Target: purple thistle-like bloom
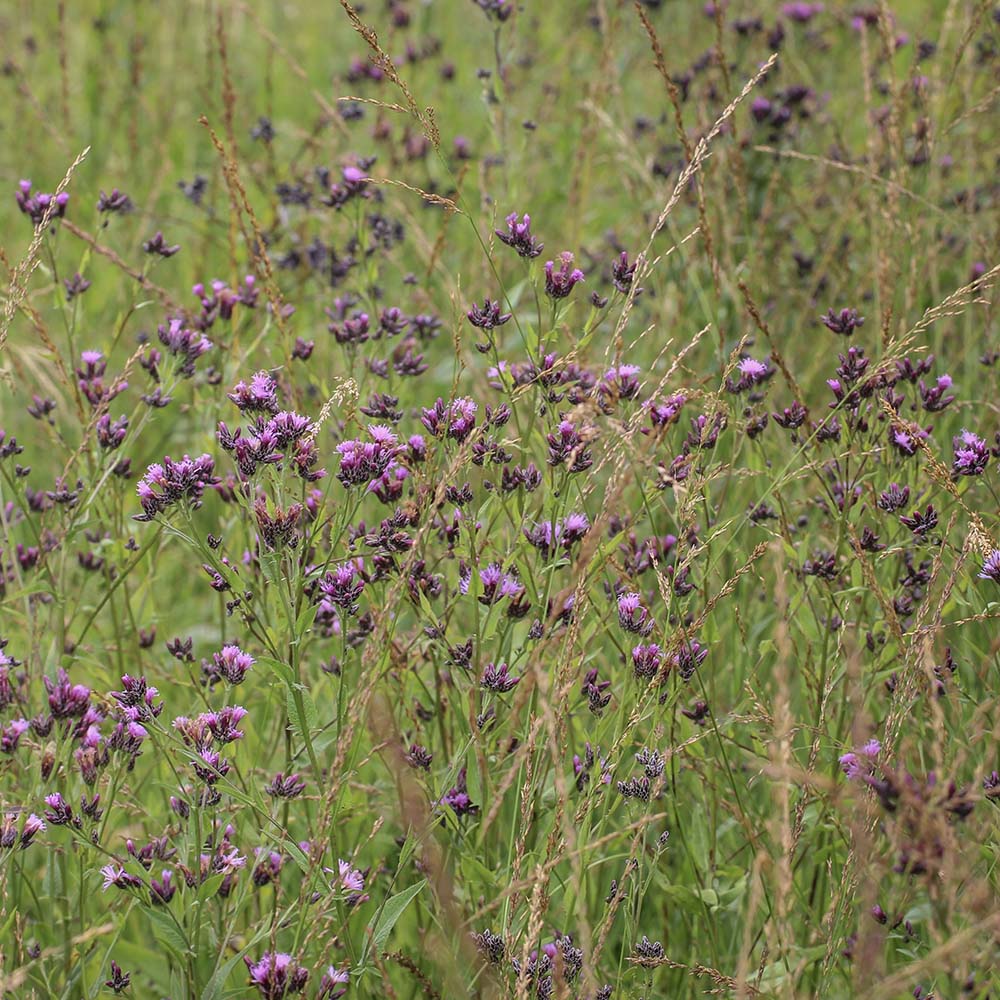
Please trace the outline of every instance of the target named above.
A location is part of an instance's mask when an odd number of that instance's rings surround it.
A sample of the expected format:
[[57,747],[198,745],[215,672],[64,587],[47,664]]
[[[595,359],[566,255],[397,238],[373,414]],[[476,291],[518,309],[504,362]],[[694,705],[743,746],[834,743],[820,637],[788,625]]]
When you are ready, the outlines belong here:
[[937,378],[936,383],[930,387],[921,379],[919,386],[919,393],[925,410],[929,412],[941,412],[955,400],[954,394],[949,394],[949,390],[953,387],[953,381],[950,375],[945,374]]
[[150,881],[150,900],[153,905],[165,905],[169,903],[173,897],[176,891],[176,887],[172,883],[173,873],[168,869],[163,869],[160,878],[152,878]]
[[637,593],[625,593],[618,597],[617,604],[619,622],[622,628],[629,632],[647,636],[652,632],[654,624],[648,610],[643,607],[641,595]]
[[909,503],[910,491],[908,486],[901,486],[896,483],[892,483],[887,490],[883,491],[879,496],[877,500],[877,505],[881,510],[891,513],[903,508]]
[[274,513],[269,512],[266,499],[260,495],[253,506],[260,537],[268,549],[278,550],[287,546],[294,546],[298,539],[295,529],[304,510],[302,505],[297,503],[290,505],[285,511],[275,506]]
[[982,571],[978,574],[978,578],[1000,583],[1000,549],[994,549],[984,559]]
[[254,657],[242,651],[238,645],[230,644],[223,647],[221,651],[213,655],[215,666],[219,674],[230,683],[235,685],[242,682],[247,672],[255,662]]
[[180,462],[174,462],[167,455],[163,462],[151,464],[137,486],[137,494],[144,513],[132,516],[138,521],[149,521],[176,503],[187,500],[194,509],[201,505],[204,488],[220,484],[221,480],[214,475],[214,461],[210,455],[204,454],[195,460],[186,454]]
[[460,442],[465,440],[474,429],[478,405],[471,397],[459,397],[447,404],[439,397],[432,408],[423,408],[421,421],[427,430],[436,437],[447,436]]
[[213,785],[227,775],[230,769],[229,762],[215,750],[210,748],[202,748],[198,752],[196,757],[191,762],[196,775],[209,786]]
[[824,10],[824,4],[819,2],[814,3],[798,2],[784,4],[781,9],[782,14],[791,20],[800,23],[806,23]]
[[340,608],[348,615],[354,615],[358,609],[358,600],[366,584],[355,562],[351,561],[326,574],[318,583],[318,590],[321,596],[320,605],[321,612],[333,614],[335,608]]
[[489,663],[484,669],[479,685],[485,690],[497,693],[506,693],[512,690],[522,678],[509,675],[509,666],[505,663]]
[[309,974],[307,970],[298,964],[290,954],[264,952],[260,960],[253,962],[248,956],[244,956],[244,961],[248,968],[250,985],[256,987],[263,1000],[283,1000],[290,995],[303,992],[307,983]]
[[846,753],[837,759],[845,775],[852,781],[866,773],[871,773],[873,764],[881,750],[881,743],[876,739],[870,739],[859,751]]
[[124,441],[129,423],[128,418],[124,416],[112,422],[110,415],[105,413],[98,420],[96,426],[97,439],[100,446],[107,450],[117,449]]
[[531,219],[529,215],[525,214],[520,222],[516,213],[512,213],[506,217],[507,231],[495,230],[496,234],[502,242],[516,250],[519,255],[526,258],[533,258],[539,256],[545,246],[535,238],[530,231]]
[[172,318],[167,325],[158,326],[158,336],[160,341],[179,362],[176,374],[190,379],[195,373],[195,361],[210,350],[214,344],[199,331],[185,327],[181,318]]
[[338,858],[338,865],[337,878],[333,887],[341,889],[345,892],[347,902],[352,906],[369,899],[364,893],[365,887],[365,874],[359,869],[353,867],[349,862]]
[[791,406],[784,408],[781,413],[773,412],[772,417],[778,425],[786,429],[794,429],[800,427],[804,422],[809,413],[804,406],[798,401],[793,401]]
[[65,801],[60,793],[54,793],[45,797],[45,801],[48,808],[44,814],[46,820],[50,825],[57,826],[70,824],[73,820],[72,808]]
[[278,412],[277,387],[276,382],[268,372],[260,371],[252,376],[249,384],[241,380],[228,395],[229,399],[235,403],[243,413],[265,413],[274,414]]
[[630,264],[627,251],[622,251],[618,257],[613,262],[611,271],[614,287],[623,294],[627,293],[632,286],[637,266],[635,262]]
[[50,711],[55,719],[78,718],[84,715],[88,710],[91,689],[83,685],[71,683],[65,669],[59,667],[55,681],[46,677],[42,679],[47,692]]
[[348,969],[338,969],[333,966],[329,966],[321,978],[317,1000],[338,1000],[346,994],[350,976]]
[[36,227],[42,223],[48,212],[49,222],[64,216],[70,196],[66,191],[54,196],[48,193],[39,192],[32,194],[32,182],[28,180],[21,180],[15,195],[15,199],[21,212],[29,216]]
[[568,470],[573,473],[579,473],[589,468],[593,462],[592,453],[585,446],[585,441],[572,422],[564,420],[559,423],[556,432],[546,435],[549,452],[547,459],[549,465],[555,467],[572,459]]
[[[478,598],[480,603],[490,606],[507,597],[515,601],[524,593],[524,588],[515,575],[504,572],[501,563],[493,562],[478,571],[483,591]],[[468,594],[471,583],[472,571],[466,566],[461,566],[460,570],[459,589],[462,594]]]
[[960,435],[953,438],[954,457],[952,471],[955,476],[979,476],[986,470],[990,459],[990,451],[985,441],[970,431],[963,429]]
[[10,721],[7,725],[0,729],[0,752],[7,754],[12,754],[16,751],[21,737],[30,727],[30,723],[23,718]]
[[545,277],[545,293],[555,301],[569,296],[576,284],[585,281],[585,276],[583,271],[573,266],[574,260],[573,254],[567,250],[559,255],[560,268],[555,270],[555,261],[547,261],[544,267]]
[[112,886],[120,889],[139,888],[142,884],[141,879],[128,873],[120,864],[113,863],[103,866],[100,870],[104,880],[102,888],[104,892]]
[[924,512],[917,509],[909,516],[903,515],[899,517],[900,522],[919,538],[923,539],[938,525],[938,515],[932,504],[928,504]]
[[467,770],[464,766],[458,773],[455,785],[440,799],[440,804],[449,806],[459,818],[478,812],[480,807],[473,803],[467,792]]
[[846,307],[838,312],[831,308],[826,315],[820,317],[820,321],[829,329],[836,334],[847,337],[851,336],[855,330],[863,325],[865,317],[859,315],[856,309]]
[[680,393],[669,397],[664,400],[650,400],[645,405],[649,413],[651,423],[654,429],[662,429],[675,422],[688,398]]
[[735,380],[726,378],[726,389],[732,393],[742,393],[757,385],[762,384],[775,375],[775,369],[770,365],[750,357],[740,358],[737,367],[739,378]]
[[634,673],[637,678],[644,679],[653,679],[658,673],[662,663],[662,650],[658,644],[641,644],[634,647],[632,651],[632,660]]
[[199,722],[205,726],[218,743],[225,744],[239,740],[244,737],[244,733],[238,729],[238,725],[248,714],[247,710],[240,706],[226,706],[216,712],[203,713],[199,718]]
[[391,429],[382,425],[373,425],[368,428],[372,440],[368,442],[357,440],[345,441],[338,445],[336,450],[340,456],[340,467],[336,477],[347,488],[363,485],[367,486],[384,474],[400,451],[395,434]]
[[163,707],[162,702],[156,703],[155,700],[159,692],[156,687],[148,685],[144,675],[134,677],[128,674],[124,674],[121,679],[122,691],[111,692],[111,697],[117,701],[123,716],[131,720],[150,719],[160,715]]
[[265,788],[265,792],[273,798],[292,799],[301,794],[305,789],[306,785],[298,773],[286,776],[280,771]]
[[700,644],[697,640],[690,640],[682,645],[678,651],[673,654],[672,659],[673,667],[677,669],[683,681],[689,681],[698,667],[708,655],[708,649]]
[[890,426],[889,431],[889,441],[898,453],[905,457],[912,457],[920,450],[920,442],[926,440],[929,436],[930,430],[914,426],[914,428]]
[[508,322],[513,316],[509,313],[502,313],[500,303],[486,298],[481,307],[474,304],[467,314],[468,320],[474,327],[489,331]]
[[117,995],[121,993],[129,987],[131,981],[130,974],[123,971],[119,965],[113,959],[110,963],[111,978],[103,983]]
[[598,394],[604,404],[617,400],[633,400],[639,395],[640,387],[638,376],[642,370],[639,366],[622,364],[611,368],[603,375],[598,387]]
[[31,844],[35,836],[46,829],[46,825],[44,821],[32,812],[26,819],[20,833],[19,846],[21,850],[27,849]]

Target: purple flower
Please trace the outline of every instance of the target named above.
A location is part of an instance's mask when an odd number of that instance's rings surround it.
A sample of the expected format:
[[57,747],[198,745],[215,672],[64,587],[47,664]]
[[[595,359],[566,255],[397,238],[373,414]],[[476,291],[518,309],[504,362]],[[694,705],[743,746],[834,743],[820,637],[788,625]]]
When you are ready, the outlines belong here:
[[110,963],[111,974],[111,978],[104,983],[116,995],[121,993],[129,987],[130,983],[130,974],[124,972],[113,959]]
[[785,407],[781,413],[773,412],[772,416],[776,423],[780,426],[786,429],[794,429],[800,427],[804,422],[809,413],[804,406],[798,401],[793,401],[790,407]]
[[69,194],[65,192],[55,195],[40,192],[32,194],[32,182],[28,180],[20,180],[16,194],[15,199],[21,212],[29,216],[36,227],[42,224],[48,214],[49,223],[64,216],[69,199]]
[[554,467],[570,461],[569,470],[572,474],[587,470],[593,463],[592,453],[585,445],[585,439],[577,430],[572,422],[564,420],[559,423],[556,432],[546,435],[549,452],[547,460],[549,465]]
[[280,771],[265,788],[265,792],[273,798],[292,799],[299,795],[305,790],[306,784],[297,773],[286,776]]
[[201,505],[204,489],[222,482],[214,474],[214,461],[210,455],[204,454],[193,460],[186,454],[180,462],[174,462],[167,455],[163,462],[151,464],[137,486],[137,493],[143,513],[139,515],[133,515],[133,519],[139,521],[150,521],[176,503],[186,500],[193,509]]
[[806,23],[811,20],[814,16],[822,12],[824,8],[824,3],[816,3],[794,2],[784,4],[781,9],[783,15],[793,21],[800,23]]
[[309,974],[307,970],[298,964],[290,954],[264,952],[260,960],[254,962],[247,956],[243,956],[249,973],[249,984],[256,987],[263,1000],[281,1000],[293,994],[303,992],[307,983]]
[[185,327],[181,318],[172,318],[167,325],[158,326],[158,338],[171,354],[178,359],[177,375],[189,378],[195,374],[195,361],[210,350],[214,344],[199,331]]
[[126,214],[134,210],[134,205],[128,195],[115,188],[108,195],[101,189],[97,206],[97,210],[102,213],[117,213]]
[[970,431],[963,429],[960,435],[953,439],[954,458],[952,471],[955,476],[979,476],[985,471],[989,463],[990,451],[985,441]]
[[478,812],[480,807],[472,803],[467,791],[467,770],[464,766],[458,773],[455,785],[440,799],[440,804],[450,807],[459,818]]
[[574,258],[572,253],[565,251],[559,255],[560,269],[555,271],[555,262],[549,261],[544,265],[545,279],[545,292],[551,299],[558,300],[569,296],[576,284],[585,281],[585,276],[583,271],[573,266]]
[[542,252],[544,245],[535,238],[530,231],[531,219],[529,215],[525,214],[519,223],[517,213],[512,213],[505,218],[507,231],[495,230],[496,234],[502,242],[516,250],[519,255],[526,258],[535,258]]
[[637,678],[650,680],[658,675],[662,661],[662,650],[658,644],[637,644],[632,651],[632,660],[634,673]]
[[636,270],[636,263],[630,263],[627,251],[622,251],[612,264],[612,281],[616,289],[624,294],[628,292],[632,285]]
[[611,368],[603,375],[598,387],[598,394],[602,403],[606,405],[617,400],[634,400],[640,393],[640,384],[637,377],[641,371],[639,366],[622,364]]
[[877,505],[881,510],[891,513],[903,508],[908,504],[910,495],[909,487],[900,485],[896,483],[892,483],[887,490],[883,491],[879,496],[877,500]]
[[220,652],[213,654],[214,663],[219,674],[231,684],[237,685],[243,681],[247,671],[256,663],[254,657],[242,651],[238,645],[230,644],[223,647]]
[[921,539],[925,538],[930,531],[938,525],[938,515],[933,505],[929,504],[923,512],[916,508],[910,516],[901,515],[899,519],[902,524]]
[[654,624],[647,609],[643,608],[641,594],[631,592],[620,595],[617,601],[619,623],[623,629],[629,632],[647,636],[652,632]]
[[30,724],[26,719],[14,719],[0,729],[0,752],[7,754],[13,754],[17,749],[21,736],[30,728]]
[[52,826],[67,825],[73,821],[73,815],[72,808],[65,801],[60,793],[54,793],[45,797],[45,801],[48,808],[45,812],[45,819]]
[[982,571],[978,574],[978,578],[989,580],[1000,583],[1000,549],[994,549],[984,559]]
[[481,307],[474,304],[467,314],[469,321],[474,327],[489,331],[508,322],[513,316],[509,313],[502,313],[500,303],[486,298]]
[[349,440],[338,445],[336,450],[340,456],[340,467],[336,477],[347,488],[363,485],[368,486],[384,474],[400,451],[395,434],[391,429],[382,425],[373,425],[368,428],[372,441]]
[[708,655],[708,649],[700,644],[696,639],[684,642],[681,646],[672,656],[672,666],[677,669],[683,681],[689,681],[698,667]]
[[831,308],[826,315],[820,317],[820,321],[833,332],[841,336],[850,337],[856,329],[863,325],[865,317],[859,315],[856,309],[850,308],[844,308],[837,312]]
[[[645,405],[649,413],[651,423],[654,429],[661,429],[667,427],[676,420],[687,400],[686,396],[679,394],[668,397],[664,400],[650,400]],[[648,433],[648,429],[643,432]]]
[[929,412],[941,412],[956,398],[953,394],[949,394],[949,390],[953,387],[953,381],[950,375],[945,374],[937,378],[934,386],[929,386],[921,379],[919,385],[919,391],[924,408]]
[[[504,572],[501,563],[493,562],[478,571],[483,591],[478,597],[480,603],[490,606],[507,597],[515,601],[524,593],[524,588],[514,574]],[[463,564],[460,568],[459,587],[461,594],[468,594],[471,584],[472,570]]]
[[72,684],[66,671],[59,667],[55,681],[48,678],[43,678],[43,682],[48,694],[49,709],[55,719],[78,718],[84,715],[88,710],[91,690],[82,684]]
[[867,742],[858,751],[845,753],[838,760],[845,775],[851,780],[872,772],[872,766],[881,750],[881,743],[876,739],[872,739]]
[[329,966],[321,978],[317,1000],[338,1000],[346,994],[349,981],[349,971],[345,969],[338,969],[333,966]]
[[321,611],[330,614],[334,614],[334,608],[340,608],[348,615],[354,615],[358,609],[358,599],[363,591],[365,584],[364,578],[360,575],[356,561],[351,561],[327,573],[316,585],[321,596],[320,605]]
[[161,231],[157,231],[154,236],[143,242],[142,247],[145,252],[149,254],[154,254],[164,258],[168,258],[176,254],[181,249],[180,244],[168,245]]
[[356,905],[369,899],[364,893],[365,887],[365,874],[360,870],[352,866],[349,862],[338,858],[338,867],[337,878],[333,888],[344,890],[346,901],[351,905]]
[[100,446],[107,450],[117,449],[124,441],[129,423],[128,418],[124,416],[112,422],[110,415],[105,413],[98,420],[96,426],[97,439]]
[[241,380],[228,395],[228,398],[236,404],[243,413],[266,413],[273,414],[278,413],[277,386],[275,381],[270,374],[265,371],[258,371],[251,379],[249,384]]
[[26,819],[22,828],[20,836],[19,845],[20,849],[24,850],[28,848],[36,835],[46,829],[46,824],[42,819],[32,812]]
[[202,714],[199,718],[218,743],[225,744],[239,740],[244,737],[244,733],[238,729],[238,725],[248,714],[247,710],[240,706],[226,706],[217,711]]
[[167,869],[163,869],[161,874],[161,878],[152,878],[150,881],[150,900],[153,905],[167,905],[173,897],[176,891],[176,887],[172,885],[172,881],[173,873]]
[[509,675],[509,666],[505,663],[495,664],[491,662],[484,669],[479,685],[485,690],[497,693],[506,693],[512,690],[522,678]]
[[464,441],[474,429],[478,405],[471,397],[460,397],[447,404],[439,397],[432,408],[423,408],[421,421],[427,430],[436,437],[447,436],[459,442]]
[[100,870],[103,880],[103,892],[113,886],[120,889],[139,888],[142,884],[141,879],[136,876],[129,874],[119,863],[113,863],[103,866]]

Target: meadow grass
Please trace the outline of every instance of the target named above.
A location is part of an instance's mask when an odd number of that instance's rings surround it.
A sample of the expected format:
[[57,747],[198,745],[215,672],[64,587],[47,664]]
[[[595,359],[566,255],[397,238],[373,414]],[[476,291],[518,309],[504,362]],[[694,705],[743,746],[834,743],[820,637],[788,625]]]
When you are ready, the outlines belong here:
[[166,4],[9,1],[0,11],[0,615],[0,997],[571,997],[989,997],[1000,988],[999,526],[997,115],[1000,7],[971,0],[866,5],[494,0],[394,0],[318,5],[236,0]]

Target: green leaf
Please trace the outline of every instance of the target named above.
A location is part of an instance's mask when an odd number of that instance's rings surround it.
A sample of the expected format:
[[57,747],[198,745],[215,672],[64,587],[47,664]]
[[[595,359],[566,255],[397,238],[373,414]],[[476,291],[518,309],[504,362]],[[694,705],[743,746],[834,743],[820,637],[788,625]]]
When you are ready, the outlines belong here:
[[261,666],[266,666],[274,673],[288,686],[294,682],[294,676],[291,667],[287,664],[273,658],[261,656],[257,658],[257,664]]
[[154,935],[160,943],[170,948],[182,956],[188,953],[190,949],[188,941],[173,917],[167,912],[161,909],[150,909],[146,911],[153,926]]
[[[318,726],[318,713],[314,702],[305,686],[297,684],[287,686],[287,705],[289,717],[304,740],[308,740],[309,733]],[[302,709],[300,714],[299,701],[294,694],[299,691]]]
[[426,884],[425,879],[387,899],[369,930],[364,951],[362,955],[361,964],[364,965],[370,947],[379,954],[393,927],[407,907],[420,892]]
[[195,898],[199,901],[207,900],[216,894],[225,877],[225,873],[221,873],[212,876],[205,880],[198,888]]

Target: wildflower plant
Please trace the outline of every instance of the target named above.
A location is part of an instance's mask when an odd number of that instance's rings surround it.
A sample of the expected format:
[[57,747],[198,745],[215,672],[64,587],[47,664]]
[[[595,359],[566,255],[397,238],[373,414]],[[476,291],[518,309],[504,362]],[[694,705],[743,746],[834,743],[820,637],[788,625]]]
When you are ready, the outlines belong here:
[[527,997],[993,995],[1000,987],[997,616],[1000,612],[1000,427],[992,387],[998,361],[994,87],[1000,23],[983,5],[888,3],[839,12],[829,4],[588,4],[584,16],[498,0],[301,7],[294,19],[272,4],[108,11],[84,0],[78,17],[26,8],[5,55],[7,161],[0,364],[0,993],[28,997]]

